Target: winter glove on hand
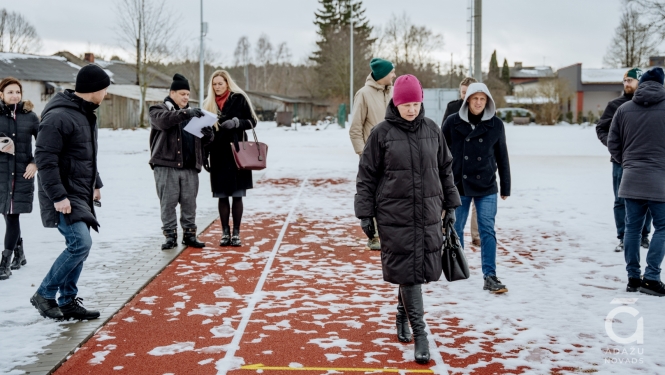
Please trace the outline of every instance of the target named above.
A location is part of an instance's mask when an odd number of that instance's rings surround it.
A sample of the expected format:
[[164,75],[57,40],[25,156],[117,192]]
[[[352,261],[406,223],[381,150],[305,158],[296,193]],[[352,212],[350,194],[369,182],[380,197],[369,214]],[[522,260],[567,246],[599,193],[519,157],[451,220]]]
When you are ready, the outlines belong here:
[[203,133],[202,141],[204,144],[208,144],[213,141],[214,137],[214,133],[212,127],[210,126],[206,126],[208,127],[203,127],[201,130],[202,135]]
[[376,230],[374,224],[374,218],[369,217],[371,218],[365,218],[361,219],[361,227],[363,231],[367,236],[369,239],[373,239],[375,236]]
[[199,118],[203,116],[205,116],[204,115],[203,111],[199,108],[189,108],[188,110],[187,108],[187,113],[190,118],[196,117]]
[[234,117],[234,118],[227,120],[220,124],[220,127],[223,129],[231,130],[232,129],[238,128],[239,124],[239,121],[237,117]]
[[443,219],[443,231],[445,232],[447,227],[454,225],[454,224],[456,220],[455,213],[455,209],[448,209],[445,211],[445,215]]

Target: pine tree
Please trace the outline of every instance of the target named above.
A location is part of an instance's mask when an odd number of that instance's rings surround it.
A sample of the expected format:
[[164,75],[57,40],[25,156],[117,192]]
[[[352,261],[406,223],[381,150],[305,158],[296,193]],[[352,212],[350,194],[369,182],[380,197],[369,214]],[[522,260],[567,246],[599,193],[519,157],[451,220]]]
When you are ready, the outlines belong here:
[[500,79],[500,72],[496,55],[496,51],[495,49],[491,57],[489,68],[489,72],[488,77],[491,78]]
[[319,37],[316,50],[310,58],[315,64],[320,90],[320,95],[327,98],[332,98],[346,102],[349,98],[349,63],[350,21],[353,16],[354,42],[354,91],[361,87],[367,75],[372,45],[374,41],[371,37],[372,29],[365,15],[362,0],[318,0],[321,8],[315,12],[315,19],[314,23],[318,28],[317,33]]
[[510,84],[510,70],[508,64],[507,59],[504,58],[504,60],[501,73],[501,78],[506,84]]

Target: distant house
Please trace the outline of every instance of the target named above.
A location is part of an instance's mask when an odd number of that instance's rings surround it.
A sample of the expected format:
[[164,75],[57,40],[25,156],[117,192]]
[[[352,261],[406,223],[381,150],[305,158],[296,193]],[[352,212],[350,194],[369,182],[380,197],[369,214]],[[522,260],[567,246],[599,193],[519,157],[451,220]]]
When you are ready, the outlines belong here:
[[623,89],[623,75],[628,68],[614,69],[588,69],[582,68],[581,62],[573,65],[559,69],[557,73],[559,78],[568,82],[569,87],[574,93],[573,99],[568,102],[563,111],[572,112],[575,119],[579,121],[578,116],[581,114],[584,118],[591,111],[594,116],[599,117],[603,112],[609,101],[622,95]]
[[81,66],[74,64],[68,62],[65,58],[57,56],[43,56],[26,54],[6,53],[0,53],[0,79],[11,77],[17,78],[21,83],[23,87],[23,99],[32,101],[35,106],[34,112],[40,115],[46,104],[54,94],[67,88],[74,88],[76,76]]
[[[132,128],[139,125],[140,104],[140,88],[137,84],[137,75],[135,65],[120,61],[113,61],[95,60],[94,54],[86,54],[86,59],[81,59],[68,52],[60,52],[52,56],[46,56],[10,53],[0,53],[0,79],[11,76],[20,80],[24,88],[23,98],[32,101],[35,105],[35,113],[40,115],[47,103],[54,94],[65,89],[74,89],[77,74],[81,67],[93,62],[104,68],[111,78],[112,84],[108,89],[108,94],[100,107],[98,115],[98,123],[100,127],[117,128]],[[153,69],[148,69],[151,77],[146,98],[147,106],[160,102],[167,96],[171,81],[170,77]],[[148,112],[146,108],[144,120],[148,125]]]
[[[108,88],[106,97],[99,110],[99,126],[103,128],[133,128],[139,126],[140,108],[140,88],[137,75],[136,65],[121,61],[114,60],[110,61],[96,60],[92,53],[86,53],[83,60],[70,53],[65,51],[56,53],[56,55],[64,58],[71,63],[80,66],[95,63],[99,65],[113,76],[113,84]],[[162,101],[167,96],[171,81],[170,77],[152,68],[148,68],[148,73],[150,80],[146,95],[146,103],[148,107]],[[149,124],[148,112],[147,107],[144,114],[144,124]]]
[[301,122],[313,122],[322,119],[329,114],[329,104],[308,98],[294,98],[276,94],[248,91],[247,93],[256,111],[258,116],[267,121],[272,121],[276,112],[292,112],[294,118]]
[[510,75],[510,83],[514,86],[514,91],[518,92],[527,91],[536,87],[539,81],[543,79],[548,79],[555,78],[556,74],[550,66],[537,66],[527,67],[523,66],[522,62],[515,62],[513,67],[509,67]]

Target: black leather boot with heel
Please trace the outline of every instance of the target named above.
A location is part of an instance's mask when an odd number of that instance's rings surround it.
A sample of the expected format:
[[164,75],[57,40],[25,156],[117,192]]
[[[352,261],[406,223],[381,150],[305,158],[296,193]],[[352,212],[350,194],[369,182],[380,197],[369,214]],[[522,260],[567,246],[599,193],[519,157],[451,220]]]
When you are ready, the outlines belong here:
[[23,248],[23,242],[22,238],[19,238],[19,239],[16,246],[14,250],[14,256],[11,265],[11,270],[17,270],[21,268],[21,266],[25,266],[27,264],[27,260],[26,260]]
[[10,269],[10,264],[13,251],[9,249],[6,249],[2,251],[2,256],[0,262],[0,280],[5,280],[9,278],[12,274],[11,270]]
[[398,290],[398,301],[396,319],[397,338],[401,342],[407,343],[412,341],[412,336],[410,331],[408,318],[402,301],[401,292],[400,294]]
[[220,246],[222,247],[226,247],[231,245],[230,227],[223,227],[223,235],[220,241]]
[[430,361],[430,357],[426,329],[426,324],[424,320],[424,311],[422,293],[420,284],[416,285],[400,285],[400,291],[404,307],[413,332],[413,336],[415,343],[414,353],[415,361],[420,364],[426,364]]

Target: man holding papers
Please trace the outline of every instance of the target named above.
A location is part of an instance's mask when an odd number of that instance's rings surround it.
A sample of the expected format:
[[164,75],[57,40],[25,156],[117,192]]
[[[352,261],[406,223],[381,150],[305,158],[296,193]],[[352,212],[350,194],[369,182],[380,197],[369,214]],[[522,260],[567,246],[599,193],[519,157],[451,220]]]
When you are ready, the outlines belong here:
[[190,87],[187,79],[179,74],[175,74],[170,89],[169,96],[165,98],[164,102],[150,107],[149,112],[151,128],[150,141],[151,157],[149,163],[154,172],[157,193],[160,200],[162,227],[166,240],[162,247],[162,251],[177,247],[177,223],[176,206],[180,204],[181,217],[180,221],[184,234],[182,243],[188,246],[203,248],[205,244],[197,240],[195,219],[196,215],[196,201],[199,185],[199,174],[202,168],[204,156],[203,147],[212,141],[214,134],[211,126],[197,127],[203,137],[199,138],[190,132],[184,130],[192,118],[201,118],[205,113],[199,108],[189,108]]

